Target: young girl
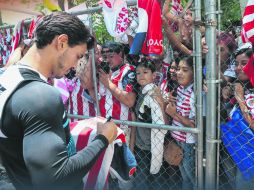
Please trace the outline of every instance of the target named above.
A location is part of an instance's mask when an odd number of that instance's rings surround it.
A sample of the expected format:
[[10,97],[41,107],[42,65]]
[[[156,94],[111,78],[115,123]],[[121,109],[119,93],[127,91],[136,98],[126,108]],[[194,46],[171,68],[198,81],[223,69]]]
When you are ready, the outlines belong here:
[[[252,47],[250,44],[246,44],[238,48],[238,49],[235,53],[235,57],[236,61],[235,70],[237,78],[234,85],[235,86],[234,93],[236,101],[236,104],[231,112],[232,115],[235,110],[235,108],[239,108],[245,120],[249,124],[249,128],[253,131],[254,131],[254,88],[251,84],[249,79],[245,72],[243,70],[244,67],[248,62],[253,52]],[[236,190],[245,189],[252,189],[254,186],[254,179],[246,180],[243,176],[239,169],[237,167],[236,176],[236,180],[235,187],[236,185]],[[249,157],[244,159],[252,159],[250,155]],[[246,134],[239,134],[240,136]],[[249,153],[249,155],[253,154]]]
[[[166,113],[170,115],[173,119],[172,124],[174,126],[185,127],[189,127],[194,128],[195,126],[194,120],[195,114],[194,102],[193,79],[193,57],[188,57],[182,59],[179,63],[177,70],[177,79],[180,86],[177,89],[177,93],[176,102],[170,102],[166,107]],[[186,189],[190,190],[194,188],[195,178],[195,153],[194,148],[196,140],[195,135],[190,133],[183,132],[177,131],[172,131],[171,136],[176,140],[178,144],[183,150],[183,159],[179,167],[183,181],[182,182],[182,189]]]
[[[161,187],[160,177],[162,172],[159,172],[162,164],[163,158],[163,146],[166,130],[154,129],[139,127],[137,127],[136,130],[135,149],[136,157],[138,164],[138,168],[137,175],[135,179],[135,189],[157,189]],[[137,121],[147,123],[165,124],[163,116],[163,111],[157,101],[153,97],[154,90],[157,86],[153,83],[156,76],[155,73],[155,66],[153,62],[143,59],[138,65],[136,69],[137,82],[141,86],[141,90],[137,102],[135,110],[136,114]]]

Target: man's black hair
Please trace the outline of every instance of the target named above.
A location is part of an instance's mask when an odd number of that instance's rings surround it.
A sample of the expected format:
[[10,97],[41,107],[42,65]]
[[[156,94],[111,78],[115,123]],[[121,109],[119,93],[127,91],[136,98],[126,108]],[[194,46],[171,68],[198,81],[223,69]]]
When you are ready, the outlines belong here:
[[88,50],[94,47],[94,38],[91,34],[89,30],[82,22],[77,16],[64,12],[54,12],[49,15],[46,16],[40,21],[36,27],[34,34],[34,40],[38,49],[41,49],[48,45],[52,43],[53,39],[57,36],[62,34],[66,34],[68,37],[68,45],[71,47],[82,44],[87,44],[87,48]]

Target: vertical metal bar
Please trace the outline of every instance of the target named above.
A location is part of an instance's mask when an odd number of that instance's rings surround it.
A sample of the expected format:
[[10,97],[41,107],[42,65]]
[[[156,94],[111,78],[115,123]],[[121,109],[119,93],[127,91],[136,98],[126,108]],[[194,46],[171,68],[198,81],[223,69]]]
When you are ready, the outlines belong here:
[[204,182],[203,175],[203,111],[202,106],[203,108],[202,99],[202,53],[201,38],[202,38],[199,24],[196,24],[201,22],[201,0],[195,0],[194,5],[194,14],[195,24],[196,22],[194,29],[194,48],[195,78],[194,85],[195,83],[196,104],[196,126],[198,127],[199,131],[198,135],[197,154],[197,189],[203,190],[203,180]]
[[217,159],[216,152],[216,130],[217,132],[216,111],[217,100],[216,75],[217,75],[216,68],[217,63],[216,60],[216,4],[216,0],[205,0],[206,23],[206,42],[208,46],[209,50],[206,56],[206,65],[207,69],[206,72],[206,76],[208,87],[207,100],[207,104],[206,129],[206,160],[205,183],[205,190],[214,190],[216,186],[216,157]]
[[[96,70],[95,55],[94,47],[91,52],[92,54],[92,71],[93,81],[95,94],[96,96],[95,95],[96,101],[96,115],[99,116],[100,116],[99,102],[98,97],[98,87],[97,89],[98,83],[96,75],[97,71]],[[93,16],[89,15],[89,26],[92,32],[92,17]]]
[[[218,143],[217,146],[217,164],[216,162],[217,169],[216,187],[217,190],[219,189],[219,178],[220,172],[219,174],[220,166],[220,143]],[[221,126],[220,125],[220,113],[221,107],[220,103],[221,87],[220,83],[218,83],[218,95],[217,99],[218,105],[218,111],[217,122],[218,120],[217,126]],[[221,24],[221,0],[218,0],[218,31],[218,35],[220,35],[221,27],[220,22]],[[218,71],[221,71],[221,54],[219,49],[218,52]],[[220,129],[219,127],[217,128],[218,130],[217,139],[220,139]],[[219,73],[218,78],[219,82],[221,80],[221,76]]]

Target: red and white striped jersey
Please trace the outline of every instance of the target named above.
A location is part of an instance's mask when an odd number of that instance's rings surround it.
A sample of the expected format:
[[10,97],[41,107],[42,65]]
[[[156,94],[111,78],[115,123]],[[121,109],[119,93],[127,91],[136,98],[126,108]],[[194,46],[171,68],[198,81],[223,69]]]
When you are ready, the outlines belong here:
[[[100,95],[99,107],[100,105],[101,116],[107,118],[111,115],[113,119],[120,120],[127,120],[131,121],[131,113],[129,108],[125,105],[116,99],[112,94],[109,89],[106,89],[100,82],[98,91]],[[132,92],[134,91],[135,79],[135,72],[134,74],[135,69],[134,66],[128,65],[130,64],[125,64],[117,70],[112,73],[111,79],[112,81],[118,88],[127,92]],[[125,128],[127,128],[127,126],[121,125],[120,127],[124,129]]]
[[[179,114],[184,117],[186,117],[190,119],[193,119],[195,116],[194,97],[193,84],[192,84],[186,88],[182,87],[184,86],[179,86],[177,89],[177,94],[176,107],[178,114]],[[178,131],[172,131],[171,133],[172,137],[176,139],[177,141],[189,143],[194,143],[196,142],[196,138],[195,134]],[[173,126],[186,127],[181,123],[175,120],[173,120],[172,124]]]
[[[69,102],[68,109],[68,113],[78,115],[90,116],[92,117],[96,116],[95,102],[94,101],[86,91],[81,86],[80,80],[77,80],[76,85],[76,86],[72,92],[70,92]],[[72,121],[74,120],[73,118]]]
[[[82,88],[80,80],[77,78],[70,80],[62,78],[63,79],[58,79],[54,81],[54,85],[59,91],[63,100],[64,104],[68,106],[67,109],[68,113],[76,115],[95,116],[96,116],[95,102],[93,100],[86,91]],[[71,119],[72,122],[76,119]]]

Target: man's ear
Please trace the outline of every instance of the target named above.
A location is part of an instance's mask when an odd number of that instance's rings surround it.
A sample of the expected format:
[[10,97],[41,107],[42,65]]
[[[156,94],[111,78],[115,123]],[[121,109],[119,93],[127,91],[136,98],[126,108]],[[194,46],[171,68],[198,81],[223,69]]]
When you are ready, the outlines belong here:
[[68,36],[66,34],[62,34],[58,36],[57,39],[57,49],[60,50],[65,50],[68,46]]

